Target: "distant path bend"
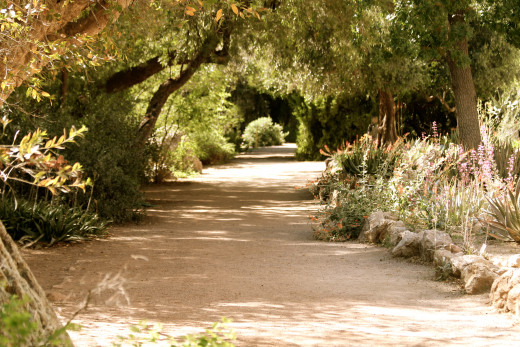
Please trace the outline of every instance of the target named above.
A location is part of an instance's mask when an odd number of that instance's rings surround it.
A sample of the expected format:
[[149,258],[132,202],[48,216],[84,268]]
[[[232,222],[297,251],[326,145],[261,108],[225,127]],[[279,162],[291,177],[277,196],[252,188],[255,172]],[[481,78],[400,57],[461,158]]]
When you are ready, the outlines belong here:
[[520,330],[508,315],[497,314],[486,304],[487,296],[464,296],[454,285],[433,281],[433,270],[429,267],[392,259],[386,249],[355,243],[328,243],[315,241],[307,218],[315,206],[306,190],[295,190],[319,175],[324,166],[323,162],[297,162],[291,158],[295,146],[286,145],[257,151],[239,157],[230,164],[208,168],[199,178],[146,188],[146,194],[153,206],[142,224],[116,227],[111,230],[113,236],[108,239],[49,249],[25,251],[25,256],[38,279],[64,317],[68,317],[90,289],[101,286],[101,293],[94,295],[90,307],[76,318],[84,329],[71,334],[78,346],[108,346],[115,336],[126,332],[129,324],[142,320],[164,323],[166,332],[181,334],[198,331],[224,316],[231,318],[238,337],[237,346],[504,346],[520,345]]

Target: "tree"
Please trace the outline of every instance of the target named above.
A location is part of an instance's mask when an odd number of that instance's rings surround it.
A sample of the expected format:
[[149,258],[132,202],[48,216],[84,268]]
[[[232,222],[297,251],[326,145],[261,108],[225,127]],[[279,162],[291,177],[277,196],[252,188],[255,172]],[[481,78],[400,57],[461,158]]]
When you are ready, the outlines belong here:
[[110,23],[118,18],[122,10],[128,7],[132,1],[128,0],[116,0],[112,1],[102,0],[93,2],[88,0],[64,1],[57,0],[47,1],[41,1],[15,0],[1,3],[0,20],[1,32],[0,51],[2,55],[0,62],[0,70],[2,78],[0,94],[0,106],[4,103],[13,90],[48,64],[57,59],[66,52],[84,43],[88,36],[93,36],[98,34]]
[[[371,96],[373,100],[378,100],[379,120],[379,144],[384,145],[390,144],[397,140],[394,95],[420,87],[424,81],[425,69],[422,61],[412,59],[416,54],[413,46],[397,42],[399,38],[394,35],[392,14],[393,6],[391,1],[382,1],[356,2],[332,1],[324,3],[315,2],[285,1],[280,4],[268,24],[270,34],[265,43],[270,49],[260,51],[259,56],[268,52],[267,61],[276,61],[276,75],[281,75],[280,80],[290,79],[293,85],[311,99],[313,95],[332,94],[344,94],[352,96],[364,93]],[[267,76],[267,84],[277,77]]]
[[[159,54],[152,49],[154,56],[150,57],[145,61],[134,66],[124,68],[108,78],[104,89],[110,93],[124,90],[160,74],[168,68],[171,76],[161,83],[151,98],[140,125],[136,145],[143,148],[152,133],[163,108],[170,95],[184,86],[203,64],[227,64],[230,59],[230,47],[232,43],[232,34],[245,25],[243,19],[250,17],[260,18],[260,14],[252,5],[251,1],[237,3],[222,1],[217,2],[213,5],[208,1],[203,7],[199,3],[198,8],[186,6],[189,17],[171,30],[155,40]],[[167,17],[163,21],[170,22],[175,19]],[[172,71],[177,72],[177,77],[171,77]],[[175,46],[169,39],[175,37]]]
[[[389,1],[381,0],[358,2],[330,1],[325,3],[287,0],[276,4],[273,18],[269,25],[275,28],[267,41],[270,46],[268,60],[276,60],[276,73],[283,79],[290,79],[296,87],[308,95],[343,92],[349,94],[355,91],[364,91],[379,99],[380,143],[391,142],[395,137],[393,114],[395,107],[393,103],[394,95],[413,93],[427,94],[427,100],[438,99],[448,110],[456,112],[460,140],[466,148],[476,148],[480,142],[480,132],[477,107],[477,92],[472,64],[481,64],[477,60],[483,56],[471,53],[475,50],[474,40],[483,38],[483,32],[495,33],[495,40],[504,37],[512,44],[520,43],[519,9],[512,0],[496,1],[477,1],[473,0],[455,1],[423,1],[415,0]],[[497,69],[488,64],[491,69],[485,74],[494,74]],[[277,77],[272,75],[265,79],[269,82]],[[456,107],[449,105],[453,99]]]
[[468,149],[476,148],[481,142],[477,105],[477,95],[471,63],[471,51],[470,42],[479,31],[500,33],[506,36],[511,43],[516,42],[519,34],[518,20],[518,6],[514,6],[512,1],[476,1],[472,0],[456,1],[426,1],[406,0],[397,2],[396,11],[396,18],[407,30],[403,33],[409,41],[417,43],[421,48],[417,57],[426,61],[436,61],[446,64],[450,79],[451,88],[455,102],[456,114],[460,140],[464,147]]

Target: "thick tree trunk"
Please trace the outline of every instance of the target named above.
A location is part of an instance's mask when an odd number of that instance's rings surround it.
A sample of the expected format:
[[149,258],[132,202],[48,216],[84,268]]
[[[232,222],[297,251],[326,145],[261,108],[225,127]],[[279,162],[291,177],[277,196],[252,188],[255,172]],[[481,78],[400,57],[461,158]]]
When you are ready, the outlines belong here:
[[382,147],[390,145],[396,142],[398,138],[396,127],[396,119],[395,115],[396,109],[394,100],[392,95],[389,91],[383,90],[379,90],[379,116],[380,118],[378,130],[378,145]]
[[[465,149],[476,149],[481,142],[481,138],[477,105],[477,98],[473,79],[470,64],[461,64],[460,57],[469,60],[469,50],[467,38],[456,43],[454,51],[448,52],[447,59],[455,101],[457,124],[460,141]],[[464,22],[464,17],[462,13],[450,16],[449,22],[451,27]]]
[[[15,294],[20,298],[27,297],[29,300],[26,305],[27,311],[32,314],[34,321],[38,324],[38,328],[37,332],[40,336],[33,336],[29,337],[28,346],[40,345],[42,341],[37,340],[40,338],[46,339],[54,332],[62,327],[52,307],[46,297],[45,293],[38,283],[28,266],[22,258],[16,245],[6,231],[4,225],[0,221],[0,283],[5,283],[5,287],[0,285],[0,304],[6,303],[10,296]],[[59,337],[59,346],[73,346],[70,338],[66,332]]]

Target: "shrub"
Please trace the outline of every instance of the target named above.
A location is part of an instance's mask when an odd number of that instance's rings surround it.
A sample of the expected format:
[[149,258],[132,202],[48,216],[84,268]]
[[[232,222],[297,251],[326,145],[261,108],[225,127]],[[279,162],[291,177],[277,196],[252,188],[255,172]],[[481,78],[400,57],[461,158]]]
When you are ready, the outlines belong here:
[[[67,160],[81,163],[86,176],[92,179],[93,187],[92,196],[79,194],[75,199],[78,206],[85,208],[91,200],[91,207],[102,217],[119,222],[141,218],[143,200],[140,190],[141,185],[145,180],[145,170],[148,159],[148,152],[140,149],[134,145],[139,123],[134,99],[129,91],[113,94],[104,94],[97,83],[93,83],[81,74],[70,74],[69,78],[70,88],[66,99],[59,102],[35,104],[34,100],[28,100],[21,89],[13,97],[26,109],[37,109],[40,116],[31,118],[19,110],[5,106],[0,109],[14,120],[9,129],[12,137],[18,131],[25,133],[33,130],[37,127],[44,129],[51,136],[60,136],[65,128],[85,126],[88,130],[82,140],[78,142],[78,146],[70,146],[62,152]],[[59,93],[59,83],[53,83],[48,89],[56,88],[55,93]],[[3,143],[10,143],[10,139],[5,137]]]
[[395,164],[399,157],[401,152],[401,148],[404,140],[400,138],[394,145],[383,148],[377,148],[376,144],[369,135],[364,135],[357,141],[352,144],[347,142],[335,151],[331,151],[327,145],[324,150],[320,150],[320,153],[325,156],[331,157],[336,166],[345,174],[361,177],[363,175],[380,175],[385,177],[390,176],[394,169]]
[[284,143],[286,134],[284,134],[282,126],[274,123],[270,117],[262,117],[253,121],[246,126],[243,136],[243,146],[245,149],[250,148],[254,148],[264,146],[280,145]]
[[331,148],[335,148],[339,147],[346,141],[352,142],[367,131],[373,111],[373,102],[365,97],[357,96],[353,97],[337,96],[330,96],[326,97],[317,97],[311,101],[305,100],[302,98],[293,98],[292,103],[293,115],[298,121],[297,149],[296,156],[297,160],[323,160],[323,155],[318,151],[327,145]]
[[77,328],[78,327],[70,323],[46,336],[31,313],[27,308],[30,303],[29,299],[25,297],[21,298],[16,295],[10,295],[0,306],[0,330],[3,334],[0,334],[0,346],[59,346],[61,341],[60,338],[68,330]]
[[195,155],[201,160],[203,164],[218,164],[226,162],[232,159],[235,154],[234,144],[228,143],[224,136],[215,131],[206,131],[194,133],[191,137],[195,143]]
[[48,202],[38,202],[18,201],[17,205],[13,201],[3,200],[0,204],[0,219],[4,224],[7,231],[14,240],[25,242],[32,242],[36,241],[45,242],[51,245],[60,241],[67,241],[85,239],[89,237],[102,235],[107,226],[108,222],[101,219],[95,214],[79,209],[69,208],[68,206],[59,204],[52,204]]
[[385,188],[385,181],[381,179],[376,180],[371,179],[367,176],[361,179],[361,180],[354,176],[349,176],[337,182],[330,182],[325,189],[331,192],[329,196],[326,204],[312,219],[319,223],[314,229],[316,238],[329,241],[343,241],[357,238],[361,231],[365,219],[371,213],[377,210],[389,210],[391,207],[391,201],[388,196],[388,192]]
[[132,113],[131,103],[125,103],[121,100],[125,95],[108,96],[104,95],[98,95],[92,97],[89,103],[83,106],[83,113],[81,118],[72,117],[65,113],[56,119],[56,129],[68,124],[77,123],[83,124],[89,129],[79,146],[66,151],[66,157],[79,162],[84,166],[86,175],[92,179],[93,185],[93,196],[80,196],[78,203],[85,208],[91,198],[91,207],[102,217],[118,222],[138,219],[142,216],[144,199],[140,190],[142,184],[146,181],[145,174],[146,166],[149,160],[149,151],[135,147],[135,141],[138,125],[137,119],[128,116],[125,112]]

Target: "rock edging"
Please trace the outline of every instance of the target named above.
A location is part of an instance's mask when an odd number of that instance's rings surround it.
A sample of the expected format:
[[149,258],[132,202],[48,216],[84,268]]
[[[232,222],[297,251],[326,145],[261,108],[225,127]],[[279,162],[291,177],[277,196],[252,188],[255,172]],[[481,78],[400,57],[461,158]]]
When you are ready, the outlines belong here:
[[444,269],[453,276],[462,280],[464,284],[464,289],[467,294],[479,294],[490,292],[491,303],[500,311],[511,312],[516,315],[520,315],[520,254],[510,257],[505,267],[499,267],[481,256],[475,255],[464,255],[461,248],[454,244],[452,239],[447,233],[436,230],[422,230],[418,232],[412,232],[406,228],[403,222],[398,220],[393,213],[377,211],[368,216],[358,240],[362,242],[381,243],[392,248],[391,252],[394,257],[418,257]]

